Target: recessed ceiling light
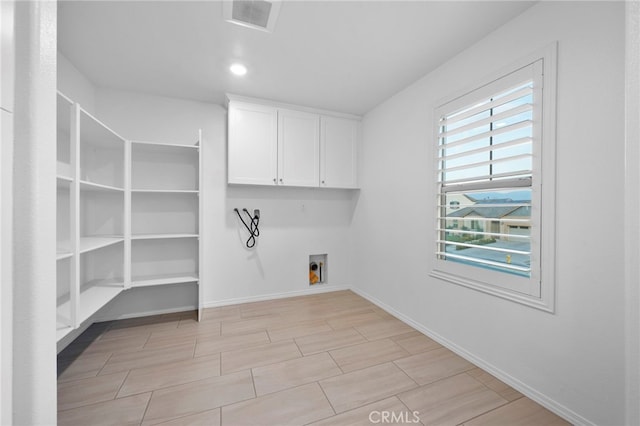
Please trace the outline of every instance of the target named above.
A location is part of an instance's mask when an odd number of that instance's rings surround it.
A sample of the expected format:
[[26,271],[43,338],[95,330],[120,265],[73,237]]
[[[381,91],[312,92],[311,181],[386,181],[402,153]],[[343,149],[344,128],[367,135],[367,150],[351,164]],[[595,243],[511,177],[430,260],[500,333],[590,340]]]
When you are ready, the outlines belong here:
[[231,65],[230,70],[234,75],[241,76],[245,75],[247,72],[247,67],[243,65],[238,63],[234,63],[236,64]]

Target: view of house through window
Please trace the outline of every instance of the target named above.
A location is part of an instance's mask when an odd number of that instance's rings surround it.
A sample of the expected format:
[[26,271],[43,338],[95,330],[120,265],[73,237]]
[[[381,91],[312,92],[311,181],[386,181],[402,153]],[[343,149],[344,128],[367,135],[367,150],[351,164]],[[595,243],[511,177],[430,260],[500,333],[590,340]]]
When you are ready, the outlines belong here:
[[516,191],[472,192],[446,193],[447,203],[457,199],[459,206],[454,210],[448,208],[443,220],[445,228],[444,239],[446,258],[521,275],[529,276],[530,268],[531,190],[520,190]]

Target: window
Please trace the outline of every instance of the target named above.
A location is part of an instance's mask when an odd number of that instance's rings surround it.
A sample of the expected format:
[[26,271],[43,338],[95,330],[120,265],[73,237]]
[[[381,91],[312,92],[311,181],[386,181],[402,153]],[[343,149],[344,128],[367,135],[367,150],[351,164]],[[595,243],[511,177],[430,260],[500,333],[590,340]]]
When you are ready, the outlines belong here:
[[[543,246],[553,251],[553,226],[555,160],[554,155],[554,105],[555,81],[551,81],[555,60],[555,46],[545,55],[520,66],[490,82],[444,103],[435,110],[437,191],[434,265],[432,275],[449,281],[547,310],[553,311],[553,259],[544,253]],[[542,191],[542,178],[551,185]]]

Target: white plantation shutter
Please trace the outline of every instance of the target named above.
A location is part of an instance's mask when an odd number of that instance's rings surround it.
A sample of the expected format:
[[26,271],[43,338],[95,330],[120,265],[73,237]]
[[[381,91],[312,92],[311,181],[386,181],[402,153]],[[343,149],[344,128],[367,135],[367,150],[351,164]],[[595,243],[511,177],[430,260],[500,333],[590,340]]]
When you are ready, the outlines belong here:
[[[436,170],[437,197],[436,260],[464,268],[472,267],[484,269],[479,274],[500,273],[513,282],[523,279],[537,278],[538,258],[531,252],[538,247],[535,233],[540,222],[532,213],[538,212],[539,191],[537,185],[538,178],[541,125],[542,59],[447,103],[436,110],[437,141]],[[524,293],[531,293],[531,286],[521,283]],[[507,197],[517,193],[517,199],[499,198],[503,194]]]

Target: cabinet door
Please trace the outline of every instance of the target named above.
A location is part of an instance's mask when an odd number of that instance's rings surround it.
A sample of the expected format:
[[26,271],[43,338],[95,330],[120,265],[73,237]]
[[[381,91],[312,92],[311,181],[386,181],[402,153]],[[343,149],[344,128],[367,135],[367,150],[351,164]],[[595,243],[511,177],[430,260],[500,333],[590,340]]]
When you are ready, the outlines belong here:
[[229,104],[228,121],[228,183],[270,185],[275,185],[277,177],[277,110],[273,107],[233,102]]
[[310,113],[278,109],[278,184],[290,186],[300,186],[319,187],[319,115]]
[[359,133],[359,121],[341,118],[323,116],[321,120],[321,129],[320,162],[321,166],[320,187],[346,188],[357,188],[357,149]]

